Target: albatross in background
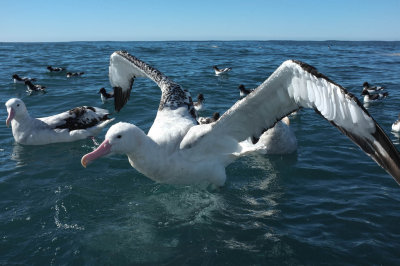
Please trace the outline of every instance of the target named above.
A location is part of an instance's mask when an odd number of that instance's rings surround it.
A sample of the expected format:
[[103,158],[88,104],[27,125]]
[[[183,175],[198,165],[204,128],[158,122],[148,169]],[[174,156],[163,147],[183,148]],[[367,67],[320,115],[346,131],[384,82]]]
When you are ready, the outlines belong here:
[[110,83],[114,87],[116,111],[120,110],[127,101],[135,78],[144,77],[152,80],[161,88],[161,99],[155,120],[147,135],[139,128],[132,124],[121,122],[110,127],[103,141],[96,150],[83,156],[81,162],[84,167],[97,158],[113,153],[126,154],[131,165],[146,176],[157,182],[175,184],[210,183],[221,187],[226,181],[225,167],[241,156],[253,151],[240,143],[249,137],[258,138],[265,130],[274,126],[276,122],[301,107],[314,109],[355,143],[400,183],[400,155],[388,137],[355,97],[342,87],[318,72],[314,67],[298,61],[292,60],[285,61],[274,73],[249,95],[236,103],[215,122],[210,124],[198,125],[192,101],[189,93],[156,69],[124,51],[118,51],[111,54],[109,70]]
[[8,114],[6,122],[7,127],[11,124],[13,136],[16,142],[27,145],[40,145],[61,142],[70,142],[97,135],[105,126],[113,120],[108,117],[109,111],[95,107],[81,106],[52,116],[40,118],[34,118],[30,116],[23,101],[17,98],[12,98],[5,103]]

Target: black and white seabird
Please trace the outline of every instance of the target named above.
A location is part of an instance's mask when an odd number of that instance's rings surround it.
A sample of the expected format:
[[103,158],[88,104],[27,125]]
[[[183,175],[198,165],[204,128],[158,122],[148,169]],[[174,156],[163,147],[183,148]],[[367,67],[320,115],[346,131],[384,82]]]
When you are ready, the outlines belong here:
[[51,66],[47,66],[47,69],[51,72],[61,72],[65,70],[65,68],[56,67],[54,68]]
[[83,72],[74,72],[76,73],[67,72],[67,75],[66,73],[67,78],[79,76],[81,76],[85,73]]
[[196,111],[200,111],[202,110],[204,106],[203,105],[205,98],[204,100],[204,95],[200,93],[200,94],[197,95],[197,102],[194,102],[194,107]]
[[31,81],[27,80],[28,81],[25,81],[26,86],[27,84],[27,88],[28,92],[32,93],[33,92],[46,92],[45,89],[46,87],[41,85],[35,84],[34,85]]
[[212,117],[199,117],[198,120],[199,124],[208,124],[216,122],[220,117],[220,116],[219,112],[214,112]]
[[40,145],[61,142],[70,142],[97,135],[107,124],[113,120],[108,117],[110,113],[106,110],[95,107],[84,106],[74,108],[68,111],[51,116],[40,118],[34,118],[30,116],[23,101],[17,98],[12,98],[5,103],[8,114],[6,122],[7,127],[11,124],[13,137],[17,143],[28,145]]
[[100,94],[102,102],[104,103],[109,99],[110,99],[114,98],[114,94],[112,93],[107,93],[106,89],[103,87],[97,92]]
[[370,93],[375,93],[379,91],[384,90],[384,87],[380,86],[370,86],[368,82],[364,82],[363,85],[363,91],[367,90]]
[[242,84],[241,83],[238,87],[238,88],[240,92],[240,96],[241,98],[245,97],[253,91],[254,90],[250,90],[246,89],[244,85]]
[[314,109],[320,115],[336,127],[382,167],[400,184],[400,155],[393,143],[355,96],[339,85],[320,73],[313,67],[300,61],[290,60],[283,62],[272,75],[245,98],[237,102],[215,122],[210,124],[198,125],[190,93],[156,69],[123,50],[112,53],[110,60],[109,73],[110,82],[115,91],[115,110],[120,110],[128,100],[132,88],[134,77],[150,78],[161,88],[161,99],[156,117],[147,135],[138,127],[132,124],[120,122],[110,127],[101,145],[95,150],[82,157],[81,162],[85,167],[93,160],[111,153],[126,154],[132,166],[149,178],[157,182],[175,184],[210,183],[221,187],[226,181],[225,168],[239,157],[253,151],[241,143],[249,138],[257,139],[265,130],[274,126],[276,122],[301,107]]
[[385,98],[389,95],[388,92],[380,93],[376,93],[372,94],[367,90],[363,90],[361,95],[364,96],[363,100],[365,104],[366,103],[375,102],[381,100]]
[[25,84],[25,81],[29,81],[33,82],[37,80],[34,78],[22,77],[22,78],[17,74],[13,74],[12,78],[13,78],[14,83],[21,83]]
[[219,69],[218,66],[214,65],[213,68],[214,70],[216,75],[218,75],[226,73],[232,70],[232,68],[231,67]]

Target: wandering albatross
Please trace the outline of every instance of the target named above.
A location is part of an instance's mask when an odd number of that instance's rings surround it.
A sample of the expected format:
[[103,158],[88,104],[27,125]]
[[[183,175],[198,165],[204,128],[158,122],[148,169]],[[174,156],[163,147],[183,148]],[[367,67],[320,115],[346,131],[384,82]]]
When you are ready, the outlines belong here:
[[41,145],[60,142],[70,142],[95,136],[109,123],[115,119],[108,117],[109,113],[107,110],[95,107],[85,106],[77,107],[67,111],[51,116],[40,118],[34,118],[30,116],[24,103],[21,99],[16,98],[12,98],[5,103],[8,114],[6,121],[8,127],[11,123],[13,136],[16,142],[26,145]]
[[135,125],[121,122],[110,127],[103,141],[96,150],[83,156],[80,163],[85,167],[92,161],[105,155],[113,153],[126,154],[131,165],[146,176],[157,182],[175,184],[209,183],[221,186],[225,183],[226,177],[225,167],[240,156],[252,151],[239,143],[249,137],[258,138],[265,130],[274,126],[276,122],[301,107],[313,109],[348,137],[400,183],[400,155],[389,138],[361,104],[358,99],[341,86],[335,83],[308,64],[293,60],[286,61],[266,80],[245,98],[237,102],[215,122],[210,124],[198,125],[196,119],[192,101],[189,93],[156,69],[124,51],[117,51],[110,56],[109,77],[115,92],[115,107],[118,112],[128,100],[134,79],[141,77],[152,79],[160,88],[162,93],[159,108],[154,122],[147,135]]

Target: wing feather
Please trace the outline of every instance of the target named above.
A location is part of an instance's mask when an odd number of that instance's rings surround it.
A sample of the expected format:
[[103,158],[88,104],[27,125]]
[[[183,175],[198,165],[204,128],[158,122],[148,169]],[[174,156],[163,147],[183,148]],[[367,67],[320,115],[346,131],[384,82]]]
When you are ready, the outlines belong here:
[[195,138],[191,141],[185,140],[185,145],[192,147],[207,145],[212,145],[216,141],[221,141],[221,138],[234,139],[239,142],[251,137],[258,138],[264,130],[273,127],[276,122],[292,112],[302,107],[311,108],[326,119],[348,137],[400,183],[400,155],[389,138],[361,104],[357,98],[341,86],[335,83],[311,66],[298,61],[290,60],[285,62],[265,81],[249,95],[235,104],[221,116],[201,138]]
[[116,51],[110,56],[109,75],[110,82],[114,90],[114,102],[116,111],[120,111],[122,107],[126,104],[129,98],[135,78],[141,77],[148,78],[156,83],[161,90],[162,95],[159,106],[159,112],[165,108],[175,109],[184,106],[188,110],[187,115],[195,119],[196,118],[192,99],[189,92],[181,88],[181,86],[170,79],[158,70],[125,51]]

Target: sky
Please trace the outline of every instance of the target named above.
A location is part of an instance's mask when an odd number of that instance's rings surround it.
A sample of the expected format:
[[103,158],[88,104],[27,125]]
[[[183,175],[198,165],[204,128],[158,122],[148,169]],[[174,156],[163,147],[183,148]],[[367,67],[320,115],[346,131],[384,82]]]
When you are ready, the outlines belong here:
[[362,40],[400,41],[400,0],[290,0],[228,0],[199,0],[195,1],[187,0],[139,0],[126,1],[120,0],[107,1],[99,0],[54,0],[50,1],[40,0],[0,0],[0,42],[53,42],[76,41],[159,41],[182,40],[327,40]]

